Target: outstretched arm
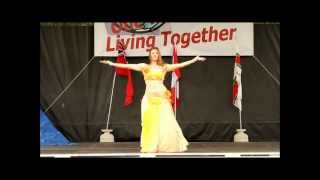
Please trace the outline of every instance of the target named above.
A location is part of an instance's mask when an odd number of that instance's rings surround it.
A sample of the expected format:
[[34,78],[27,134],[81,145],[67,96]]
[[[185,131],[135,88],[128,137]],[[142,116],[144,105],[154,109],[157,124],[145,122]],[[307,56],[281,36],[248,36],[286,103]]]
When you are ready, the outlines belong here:
[[182,63],[174,64],[167,64],[166,67],[166,71],[174,71],[176,69],[185,67],[194,63],[197,61],[205,61],[206,59],[207,58],[196,56],[198,57],[196,57],[191,60],[186,61]]
[[118,63],[114,63],[108,60],[101,60],[100,63],[105,64],[109,64],[107,65],[113,66],[118,68],[122,68],[129,69],[137,71],[142,71],[143,69],[144,67],[145,69],[146,64],[142,63],[138,64],[126,64]]

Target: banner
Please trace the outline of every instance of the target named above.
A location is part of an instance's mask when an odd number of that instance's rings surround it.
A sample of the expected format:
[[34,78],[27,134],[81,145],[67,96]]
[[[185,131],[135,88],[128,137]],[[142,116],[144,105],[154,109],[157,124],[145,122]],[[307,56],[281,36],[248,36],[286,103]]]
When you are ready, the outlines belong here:
[[173,44],[176,44],[179,51],[179,56],[194,56],[198,55],[205,56],[234,56],[237,51],[242,56],[253,56],[254,52],[253,23],[149,23],[135,22],[127,23],[123,22],[119,23],[114,22],[112,23],[94,23],[94,56],[106,56],[115,57],[118,55],[117,46],[117,42],[121,41],[124,45],[126,51],[127,57],[134,56],[148,56],[148,51],[155,46],[160,48],[162,56],[171,56],[172,54]]

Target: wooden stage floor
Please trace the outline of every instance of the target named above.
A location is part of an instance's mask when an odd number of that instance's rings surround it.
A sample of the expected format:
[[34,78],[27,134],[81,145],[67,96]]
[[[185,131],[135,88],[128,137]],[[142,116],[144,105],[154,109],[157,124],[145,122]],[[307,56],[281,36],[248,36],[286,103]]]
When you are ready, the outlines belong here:
[[109,157],[113,158],[118,157],[126,158],[130,157],[137,158],[143,157],[164,158],[215,158],[242,157],[248,158],[252,157],[254,158],[259,157],[266,158],[271,157],[276,158],[280,157],[280,142],[254,142],[244,143],[222,142],[190,142],[187,152],[175,153],[140,153],[139,142],[116,142],[112,143],[76,143],[65,145],[40,145],[40,157],[68,158],[71,157]]

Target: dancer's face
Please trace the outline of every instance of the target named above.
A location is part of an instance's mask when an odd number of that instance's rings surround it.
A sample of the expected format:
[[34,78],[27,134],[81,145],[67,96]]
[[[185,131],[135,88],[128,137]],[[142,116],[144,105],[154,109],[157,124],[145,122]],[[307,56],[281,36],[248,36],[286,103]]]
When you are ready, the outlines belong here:
[[150,59],[152,62],[156,62],[159,58],[159,51],[156,49],[152,49],[150,53]]

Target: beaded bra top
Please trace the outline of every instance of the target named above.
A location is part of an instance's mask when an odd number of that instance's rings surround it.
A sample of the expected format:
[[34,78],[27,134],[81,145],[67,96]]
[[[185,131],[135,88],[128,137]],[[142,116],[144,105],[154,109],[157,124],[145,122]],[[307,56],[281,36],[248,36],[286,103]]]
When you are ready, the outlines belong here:
[[165,72],[161,70],[155,70],[149,67],[149,68],[144,69],[142,72],[145,80],[164,80],[165,74],[167,72]]

